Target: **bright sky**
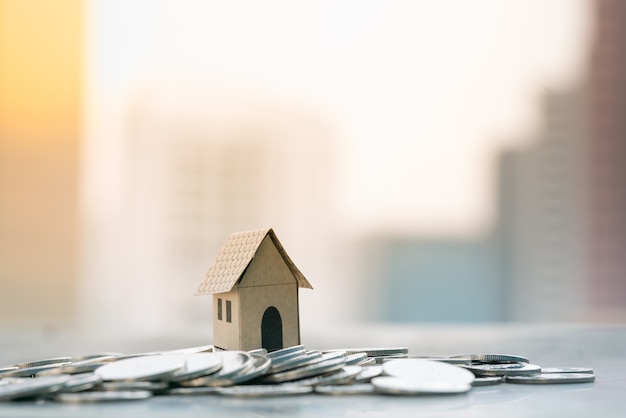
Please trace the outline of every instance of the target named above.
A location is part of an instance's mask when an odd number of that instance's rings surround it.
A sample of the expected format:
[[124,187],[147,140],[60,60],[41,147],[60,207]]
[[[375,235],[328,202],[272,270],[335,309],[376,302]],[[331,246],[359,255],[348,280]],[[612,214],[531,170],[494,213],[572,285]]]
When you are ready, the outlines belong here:
[[376,227],[424,233],[467,234],[482,231],[494,219],[493,156],[502,146],[524,142],[540,123],[539,100],[543,91],[569,87],[581,79],[587,53],[589,3],[585,0],[564,0],[320,1],[209,1],[91,0],[88,30],[88,85],[91,107],[113,107],[124,103],[148,79],[204,77],[314,107],[336,127],[337,164],[332,192],[339,220],[349,228]]

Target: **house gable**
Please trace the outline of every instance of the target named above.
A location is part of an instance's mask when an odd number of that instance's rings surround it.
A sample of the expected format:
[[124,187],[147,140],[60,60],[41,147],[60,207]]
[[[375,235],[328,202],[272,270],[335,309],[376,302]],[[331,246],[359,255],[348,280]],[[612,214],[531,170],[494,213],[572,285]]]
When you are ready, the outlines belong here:
[[269,229],[250,231],[232,234],[220,251],[215,262],[208,272],[204,280],[199,286],[196,295],[202,295],[229,292],[238,282],[255,257],[263,242],[269,237],[283,260],[280,264],[286,264],[296,281],[299,287],[312,289],[311,285],[294,264],[282,246],[273,230]]
[[237,284],[238,288],[249,287],[288,284],[298,284],[291,270],[274,244],[274,243],[268,234],[263,240],[258,249],[254,257],[243,274],[240,280]]

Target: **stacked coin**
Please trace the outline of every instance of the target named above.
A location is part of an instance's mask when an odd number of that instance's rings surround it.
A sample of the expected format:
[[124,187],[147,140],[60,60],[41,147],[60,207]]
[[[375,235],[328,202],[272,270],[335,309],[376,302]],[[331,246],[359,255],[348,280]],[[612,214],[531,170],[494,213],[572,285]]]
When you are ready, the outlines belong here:
[[359,395],[378,394],[412,396],[461,394],[470,391],[472,387],[504,383],[544,384],[593,382],[595,377],[591,369],[578,367],[556,368],[543,368],[531,364],[525,357],[503,354],[465,354],[446,357],[424,357],[408,356],[408,348],[356,348],[319,351],[300,345],[271,352],[261,349],[248,352],[215,350],[210,345],[176,350],[135,354],[103,353],[73,358],[61,357],[18,364],[0,368],[0,401],[31,399],[43,399],[61,402],[104,402],[141,400],[156,396],[213,395],[252,397],[299,395],[313,393],[328,395]]

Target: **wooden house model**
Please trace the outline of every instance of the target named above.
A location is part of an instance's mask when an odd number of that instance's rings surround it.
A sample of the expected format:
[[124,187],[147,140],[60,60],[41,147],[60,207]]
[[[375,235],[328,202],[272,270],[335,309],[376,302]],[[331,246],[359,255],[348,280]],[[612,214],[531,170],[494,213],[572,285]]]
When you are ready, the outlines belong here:
[[298,288],[313,288],[289,257],[280,243],[272,228],[261,230],[235,233],[230,236],[220,251],[215,262],[198,288],[197,295],[213,294],[213,343],[216,347],[229,350],[241,350],[246,351],[259,348],[265,348],[269,351],[300,344]]

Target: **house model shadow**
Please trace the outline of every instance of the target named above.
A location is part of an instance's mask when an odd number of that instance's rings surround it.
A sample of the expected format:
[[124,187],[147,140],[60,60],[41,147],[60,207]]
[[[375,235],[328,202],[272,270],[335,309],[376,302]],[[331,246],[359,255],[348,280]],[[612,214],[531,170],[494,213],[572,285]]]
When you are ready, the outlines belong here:
[[222,349],[247,351],[261,347],[271,351],[300,344],[298,288],[313,288],[286,253],[273,230],[267,229],[235,233],[230,236],[220,251],[215,262],[198,288],[197,295],[213,294],[213,345]]

